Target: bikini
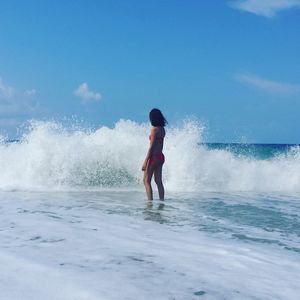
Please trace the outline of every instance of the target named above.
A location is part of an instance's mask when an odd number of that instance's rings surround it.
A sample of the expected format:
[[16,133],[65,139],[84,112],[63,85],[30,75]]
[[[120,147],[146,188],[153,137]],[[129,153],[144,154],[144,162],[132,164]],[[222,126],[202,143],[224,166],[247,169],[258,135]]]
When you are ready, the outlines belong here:
[[[164,154],[161,152],[156,152],[158,153],[154,153],[150,156],[149,161],[149,165],[150,165],[154,164],[157,160],[160,161],[161,165],[164,164],[165,160]],[[157,137],[156,140],[161,142],[162,143],[163,143],[164,137]],[[149,137],[149,140],[151,140],[151,134]]]

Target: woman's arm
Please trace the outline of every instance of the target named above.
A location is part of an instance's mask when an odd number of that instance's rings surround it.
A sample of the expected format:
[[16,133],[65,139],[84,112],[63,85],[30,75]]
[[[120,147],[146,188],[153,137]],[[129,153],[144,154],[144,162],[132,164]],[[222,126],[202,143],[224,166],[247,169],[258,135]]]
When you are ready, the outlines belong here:
[[152,128],[151,130],[150,137],[150,145],[144,162],[142,168],[142,169],[144,172],[147,166],[148,161],[152,154],[153,149],[156,142],[157,129],[156,128]]

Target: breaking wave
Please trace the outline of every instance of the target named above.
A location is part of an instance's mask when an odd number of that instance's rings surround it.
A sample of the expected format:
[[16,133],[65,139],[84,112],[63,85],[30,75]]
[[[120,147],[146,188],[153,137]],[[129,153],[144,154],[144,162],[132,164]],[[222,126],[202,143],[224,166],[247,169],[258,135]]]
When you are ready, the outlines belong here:
[[[147,150],[148,144],[149,125],[141,124],[128,120],[120,120],[113,128],[103,127],[93,131],[79,130],[69,130],[59,123],[33,121],[27,133],[17,142],[10,143],[0,142],[0,190],[43,190],[130,187],[136,188],[142,185],[142,177],[141,166]],[[299,147],[292,148],[288,153],[261,160],[251,157],[237,155],[226,149],[210,149],[202,143],[203,126],[197,121],[185,121],[181,126],[168,128],[164,151],[166,158],[166,162],[164,166],[164,181],[167,190],[174,191],[268,191],[300,191],[300,152]]]

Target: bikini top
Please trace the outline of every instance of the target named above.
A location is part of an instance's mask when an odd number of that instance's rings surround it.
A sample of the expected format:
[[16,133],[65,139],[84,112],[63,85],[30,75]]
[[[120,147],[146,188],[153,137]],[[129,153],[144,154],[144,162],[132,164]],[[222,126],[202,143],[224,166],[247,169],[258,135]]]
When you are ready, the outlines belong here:
[[[164,137],[156,137],[156,140],[161,142],[162,143],[164,139]],[[149,135],[149,139],[151,142],[151,135]]]

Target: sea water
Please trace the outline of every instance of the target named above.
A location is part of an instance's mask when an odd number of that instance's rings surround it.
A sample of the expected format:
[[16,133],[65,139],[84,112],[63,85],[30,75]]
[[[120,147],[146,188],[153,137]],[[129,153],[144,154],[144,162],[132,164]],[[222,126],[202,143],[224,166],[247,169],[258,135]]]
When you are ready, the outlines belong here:
[[0,244],[0,299],[239,299],[300,299],[300,151],[298,145],[271,145],[205,144],[202,138],[203,129],[199,123],[187,121],[178,127],[168,128],[164,151],[166,158],[163,174],[166,191],[166,201],[147,202],[143,188],[141,167],[148,145],[148,125],[122,120],[112,128],[102,127],[97,130],[70,129],[54,122],[33,122],[28,130],[19,141],[0,143]]

